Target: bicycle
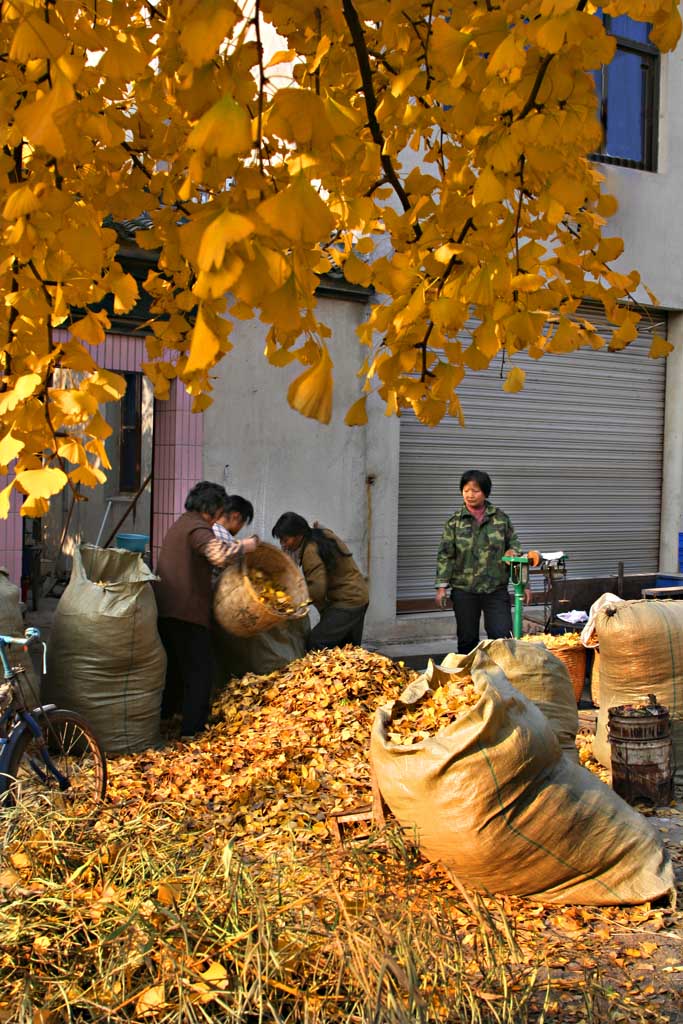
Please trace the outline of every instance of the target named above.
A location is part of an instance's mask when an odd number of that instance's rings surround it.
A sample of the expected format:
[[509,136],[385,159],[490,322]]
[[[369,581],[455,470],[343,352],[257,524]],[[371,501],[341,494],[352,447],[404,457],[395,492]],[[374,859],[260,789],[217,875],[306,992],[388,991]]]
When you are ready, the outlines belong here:
[[[31,709],[33,698],[25,667],[11,667],[7,650],[14,645],[28,651],[29,645],[40,641],[40,631],[32,626],[26,630],[24,637],[0,635],[0,660],[5,680],[0,682],[0,808],[16,806],[39,811],[50,805],[78,817],[85,817],[95,812],[105,797],[107,779],[106,756],[89,723],[79,713],[59,708],[53,704],[39,704]],[[43,663],[47,646],[43,642]]]

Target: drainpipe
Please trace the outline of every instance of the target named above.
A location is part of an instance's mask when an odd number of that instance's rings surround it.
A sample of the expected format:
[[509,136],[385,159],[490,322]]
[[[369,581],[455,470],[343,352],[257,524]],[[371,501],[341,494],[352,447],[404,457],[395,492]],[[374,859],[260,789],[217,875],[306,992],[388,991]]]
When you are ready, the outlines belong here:
[[372,549],[372,488],[376,479],[375,475],[371,474],[366,476],[366,526],[367,532],[366,555],[366,579],[368,579],[370,574],[371,557]]

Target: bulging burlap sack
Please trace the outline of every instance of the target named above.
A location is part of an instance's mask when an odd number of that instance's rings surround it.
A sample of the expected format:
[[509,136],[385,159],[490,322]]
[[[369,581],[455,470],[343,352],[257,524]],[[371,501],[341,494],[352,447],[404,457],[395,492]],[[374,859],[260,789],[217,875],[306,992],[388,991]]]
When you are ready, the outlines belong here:
[[683,779],[683,601],[644,600],[640,601],[623,601],[607,607],[598,613],[595,626],[600,652],[599,685],[599,709],[593,751],[598,760],[607,767],[611,767],[611,753],[607,733],[609,707],[630,703],[647,703],[649,694],[655,694],[659,703],[668,709],[671,717],[673,748],[677,780]]
[[[20,607],[20,592],[18,587],[12,583],[6,568],[0,568],[0,633],[16,637],[23,636],[25,628]],[[30,653],[15,647],[7,649],[11,666],[23,667],[25,674],[20,683],[22,700],[29,706],[36,707],[40,702],[40,685]]]
[[578,711],[572,682],[565,664],[542,645],[510,639],[484,640],[468,656],[448,655],[441,665],[442,670],[454,669],[469,673],[478,651],[485,650],[494,663],[502,669],[510,683],[532,701],[545,715],[564,753],[578,764],[578,752],[575,742],[578,726]]
[[478,703],[433,737],[410,746],[398,745],[389,739],[392,720],[417,701],[429,698],[429,685],[424,678],[407,688],[400,700],[377,710],[371,738],[371,756],[380,792],[402,826],[416,830],[421,850],[428,859],[445,863],[466,886],[485,893],[525,895],[544,903],[597,905],[638,904],[670,893],[674,882],[673,869],[661,842],[646,820],[592,774],[564,756],[545,716],[509,682],[487,651],[478,651],[472,666],[472,680],[480,695]]
[[310,620],[307,614],[304,618],[293,618],[281,625],[248,637],[240,637],[232,635],[217,625],[214,628],[214,652],[220,673],[218,682],[219,686],[223,685],[230,676],[240,677],[247,673],[267,675],[306,655],[306,643],[310,628]]
[[71,579],[57,607],[48,647],[48,670],[44,699],[84,714],[108,753],[134,753],[159,742],[160,707],[165,678],[166,656],[158,634],[156,602],[150,584],[155,577],[137,553],[121,549],[104,549],[91,545],[82,545],[74,552]]

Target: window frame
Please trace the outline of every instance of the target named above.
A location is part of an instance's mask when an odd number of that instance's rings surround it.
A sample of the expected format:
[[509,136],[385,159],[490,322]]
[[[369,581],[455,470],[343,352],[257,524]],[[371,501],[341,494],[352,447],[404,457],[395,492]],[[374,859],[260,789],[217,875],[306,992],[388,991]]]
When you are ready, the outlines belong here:
[[[591,158],[602,163],[632,168],[657,173],[659,137],[658,129],[660,88],[661,54],[654,44],[632,39],[611,31],[613,19],[610,15],[600,14],[606,31],[615,38],[617,51],[634,54],[640,56],[644,79],[642,99],[643,103],[643,118],[641,127],[643,159],[639,161],[628,158],[614,156],[598,151],[591,154]],[[602,65],[599,71],[601,78],[601,94],[598,114],[603,132],[603,145],[606,145],[609,110],[609,94],[607,86],[609,65]]]
[[[126,381],[126,393],[123,397],[120,404],[118,486],[118,494],[135,494],[141,485],[142,456],[142,373],[138,371],[119,371]],[[126,486],[130,481],[123,481],[124,455],[124,448],[132,435],[132,446],[135,454],[135,485],[131,487]],[[134,388],[134,409],[135,415],[133,423],[124,423],[124,402],[131,384]]]

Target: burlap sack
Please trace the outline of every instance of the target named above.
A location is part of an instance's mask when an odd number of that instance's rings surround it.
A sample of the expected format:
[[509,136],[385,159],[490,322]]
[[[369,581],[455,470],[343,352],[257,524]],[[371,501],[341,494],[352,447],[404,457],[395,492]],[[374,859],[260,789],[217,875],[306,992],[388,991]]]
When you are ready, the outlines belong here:
[[84,714],[108,753],[134,753],[159,742],[160,706],[165,681],[166,655],[158,634],[156,602],[150,584],[155,577],[137,553],[119,549],[105,549],[82,544],[74,553],[71,579],[57,607],[50,638],[45,699]]
[[510,683],[532,701],[545,715],[564,753],[578,764],[578,752],[575,742],[578,726],[578,711],[572,683],[565,665],[541,644],[532,644],[511,639],[484,640],[468,655],[448,655],[441,664],[440,669],[448,671],[469,672],[478,651],[485,650],[494,663],[502,669]]
[[564,756],[545,716],[511,684],[486,651],[478,651],[472,669],[473,682],[480,695],[478,703],[432,738],[407,747],[391,741],[391,720],[420,699],[429,699],[429,687],[424,678],[406,690],[399,701],[384,706],[377,711],[371,738],[371,756],[380,791],[401,825],[416,830],[421,850],[428,859],[445,863],[465,885],[484,893],[525,895],[544,903],[597,905],[632,904],[653,900],[673,890],[673,869],[663,845],[647,821],[596,777]]
[[677,781],[683,781],[683,601],[644,600],[640,601],[622,601],[601,611],[597,617],[595,627],[600,650],[599,687],[599,708],[593,753],[605,767],[611,767],[611,754],[607,733],[609,707],[630,703],[647,703],[649,694],[655,694],[659,703],[668,709],[671,717],[674,760]]
[[[25,629],[20,606],[20,590],[9,578],[8,570],[0,567],[0,633],[16,637],[23,636]],[[21,687],[20,699],[30,707],[36,707],[40,702],[40,683],[30,653],[14,646],[7,649],[11,666],[22,667],[26,673],[17,684]]]
[[310,629],[310,620],[307,614],[304,618],[295,619],[252,636],[240,637],[232,635],[216,624],[213,631],[216,660],[219,671],[219,687],[231,676],[239,677],[247,673],[265,675],[284,667],[306,654],[306,642]]

